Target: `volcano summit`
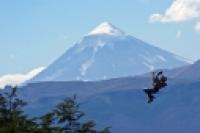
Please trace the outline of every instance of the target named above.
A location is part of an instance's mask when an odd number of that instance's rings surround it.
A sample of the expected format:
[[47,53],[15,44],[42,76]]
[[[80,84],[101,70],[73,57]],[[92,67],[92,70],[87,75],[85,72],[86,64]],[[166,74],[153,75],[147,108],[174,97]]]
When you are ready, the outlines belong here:
[[158,69],[171,68],[182,66],[188,63],[182,58],[174,54],[161,49],[151,45],[145,42],[127,34],[115,26],[107,22],[104,22],[98,26],[93,30],[83,37],[82,40],[77,43],[59,58],[38,75],[31,80],[35,82],[40,81],[61,81],[84,80],[91,81],[108,79],[126,76],[132,76],[137,75]]

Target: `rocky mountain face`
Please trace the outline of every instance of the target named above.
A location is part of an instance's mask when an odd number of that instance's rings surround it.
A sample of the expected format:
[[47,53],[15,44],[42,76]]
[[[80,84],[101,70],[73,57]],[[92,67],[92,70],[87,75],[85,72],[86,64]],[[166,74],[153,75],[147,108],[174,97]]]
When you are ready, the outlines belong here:
[[121,30],[111,24],[107,22],[104,22],[88,34],[82,38],[82,40],[75,44],[75,45],[43,71],[31,80],[31,82],[42,81],[66,81],[79,80],[90,81],[101,80],[120,77],[137,75],[151,71],[156,69],[173,68],[181,66],[188,64],[184,59],[176,55],[151,45],[136,38],[132,36],[126,34]]

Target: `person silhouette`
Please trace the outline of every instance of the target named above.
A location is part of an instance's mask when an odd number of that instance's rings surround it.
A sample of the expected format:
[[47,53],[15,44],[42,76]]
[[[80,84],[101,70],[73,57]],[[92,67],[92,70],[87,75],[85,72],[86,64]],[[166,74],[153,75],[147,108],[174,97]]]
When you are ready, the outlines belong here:
[[164,76],[163,71],[159,71],[158,73],[154,72],[153,72],[152,76],[153,75],[152,79],[153,79],[152,87],[148,88],[149,89],[144,89],[144,92],[147,94],[148,98],[148,103],[154,102],[153,101],[155,98],[156,97],[152,94],[155,94],[159,92],[160,90],[161,89],[167,86],[167,78],[168,77]]

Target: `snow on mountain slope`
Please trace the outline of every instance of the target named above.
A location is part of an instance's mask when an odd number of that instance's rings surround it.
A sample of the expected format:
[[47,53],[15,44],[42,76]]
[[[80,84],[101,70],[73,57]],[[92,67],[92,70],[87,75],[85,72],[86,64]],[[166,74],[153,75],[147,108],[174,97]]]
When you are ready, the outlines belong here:
[[48,68],[32,79],[31,82],[40,81],[60,81],[83,80],[100,80],[125,76],[142,74],[151,71],[155,69],[166,68],[172,68],[182,66],[188,64],[184,60],[180,58],[180,57],[144,42],[131,36],[127,35],[122,31],[111,24],[106,22],[104,22],[87,35],[79,42],[76,44],[57,60],[51,64]]

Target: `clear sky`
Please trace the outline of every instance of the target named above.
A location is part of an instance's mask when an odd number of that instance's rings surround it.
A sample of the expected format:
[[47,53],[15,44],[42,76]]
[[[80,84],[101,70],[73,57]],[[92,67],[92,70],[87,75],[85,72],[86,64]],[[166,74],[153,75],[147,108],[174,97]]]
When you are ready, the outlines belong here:
[[[196,17],[194,12],[185,11],[191,16],[176,16],[177,10],[167,11],[172,5],[181,0],[162,0],[158,1],[154,0],[0,0],[0,59],[1,63],[0,70],[0,76],[5,74],[22,73],[27,72],[34,68],[42,66],[46,66],[57,58],[84,35],[91,31],[95,27],[103,21],[108,21],[123,30],[127,33],[161,48],[165,49],[192,60],[196,60],[200,58],[200,24],[198,28],[198,22],[200,22],[199,13],[199,6],[194,9],[198,13]],[[200,4],[197,0],[189,0],[194,2],[197,1],[196,5]],[[181,6],[187,6],[188,2]]]

